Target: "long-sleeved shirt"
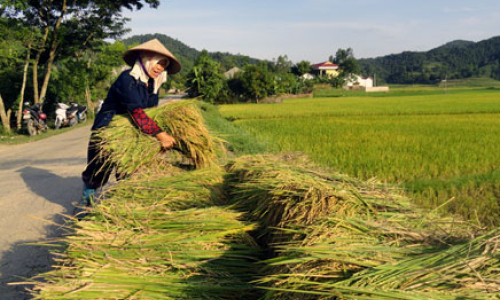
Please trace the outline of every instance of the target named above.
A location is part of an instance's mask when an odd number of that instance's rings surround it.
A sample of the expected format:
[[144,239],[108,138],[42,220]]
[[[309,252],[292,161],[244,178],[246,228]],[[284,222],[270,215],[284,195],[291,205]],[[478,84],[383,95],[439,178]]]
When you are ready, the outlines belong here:
[[123,114],[130,113],[136,124],[142,132],[151,135],[155,135],[162,131],[153,120],[147,116],[143,109],[153,107],[158,105],[158,94],[153,94],[153,83],[146,85],[143,81],[137,80],[129,74],[130,70],[126,70],[120,74],[117,80],[113,83],[103,104],[102,107],[97,115],[92,128],[94,130],[108,125],[116,114]]

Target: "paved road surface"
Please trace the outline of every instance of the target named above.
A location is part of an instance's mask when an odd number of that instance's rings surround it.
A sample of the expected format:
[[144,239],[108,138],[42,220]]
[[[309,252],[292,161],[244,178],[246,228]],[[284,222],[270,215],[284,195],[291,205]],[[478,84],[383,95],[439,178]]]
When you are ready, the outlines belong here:
[[82,191],[82,184],[80,175],[86,164],[86,148],[90,132],[90,125],[35,142],[11,146],[0,146],[0,300],[19,300],[30,299],[29,295],[25,290],[27,286],[9,286],[6,282],[18,282],[49,270],[52,263],[49,253],[50,249],[44,246],[25,245],[29,243],[38,242],[60,236],[63,232],[60,227],[43,220],[51,221],[61,225],[65,222],[59,214],[71,214],[73,207],[71,202],[79,199]]
[[171,101],[174,101],[184,99],[182,98],[186,96],[186,94],[181,94],[177,95],[169,95],[164,97],[159,100],[159,105],[161,105],[167,103]]

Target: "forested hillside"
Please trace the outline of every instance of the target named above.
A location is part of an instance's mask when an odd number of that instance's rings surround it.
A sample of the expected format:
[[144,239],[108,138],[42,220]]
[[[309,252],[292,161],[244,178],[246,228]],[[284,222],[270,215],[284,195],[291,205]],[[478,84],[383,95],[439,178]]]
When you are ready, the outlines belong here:
[[[183,74],[192,69],[195,59],[200,53],[200,51],[188,46],[182,42],[176,39],[174,39],[166,35],[155,33],[157,34],[135,35],[122,41],[127,46],[128,46],[145,42],[151,39],[156,38],[166,46],[179,60],[183,68],[182,72]],[[259,60],[242,55],[236,55],[228,53],[216,52],[209,52],[211,59],[220,63],[223,70],[228,70],[235,66],[240,67],[240,68],[249,63],[256,64]]]
[[378,83],[436,83],[445,79],[460,79],[474,77],[488,77],[500,80],[500,36],[485,40],[476,43],[468,41],[457,40],[426,52],[404,52],[400,54],[390,55],[382,57],[359,60],[362,75],[373,77],[375,74]]

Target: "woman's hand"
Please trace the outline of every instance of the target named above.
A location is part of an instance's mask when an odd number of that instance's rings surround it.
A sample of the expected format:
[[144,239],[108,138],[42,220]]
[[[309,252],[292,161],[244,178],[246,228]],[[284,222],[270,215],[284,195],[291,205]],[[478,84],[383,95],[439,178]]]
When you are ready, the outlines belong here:
[[161,145],[162,149],[166,150],[168,149],[172,149],[176,143],[176,141],[173,137],[169,135],[164,132],[161,132],[156,135],[156,137]]

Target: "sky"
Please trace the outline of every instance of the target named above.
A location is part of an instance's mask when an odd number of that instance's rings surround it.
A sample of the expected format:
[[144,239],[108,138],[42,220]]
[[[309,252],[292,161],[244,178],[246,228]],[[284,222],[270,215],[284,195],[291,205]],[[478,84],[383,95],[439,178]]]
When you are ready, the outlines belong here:
[[124,37],[138,34],[159,33],[175,38],[189,46],[199,50],[218,51],[247,55],[254,58],[272,60],[281,55],[286,55],[293,62],[304,60],[314,63],[325,61],[340,48],[352,48],[356,58],[370,58],[410,51],[426,51],[454,40],[466,40],[476,42],[500,35],[500,0],[341,0],[249,0],[245,1],[231,0],[160,0],[160,5],[156,10],[146,6],[138,11],[124,11],[124,16],[132,19],[127,25],[132,31]]

